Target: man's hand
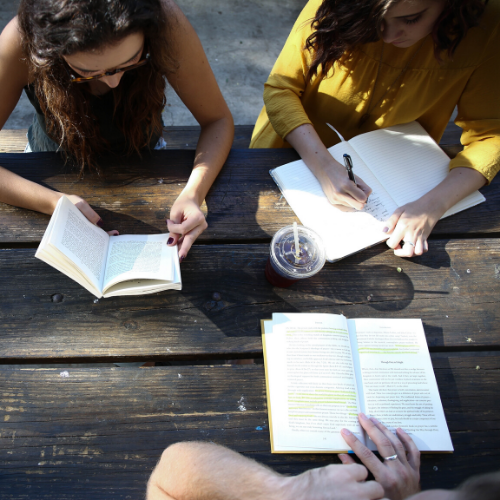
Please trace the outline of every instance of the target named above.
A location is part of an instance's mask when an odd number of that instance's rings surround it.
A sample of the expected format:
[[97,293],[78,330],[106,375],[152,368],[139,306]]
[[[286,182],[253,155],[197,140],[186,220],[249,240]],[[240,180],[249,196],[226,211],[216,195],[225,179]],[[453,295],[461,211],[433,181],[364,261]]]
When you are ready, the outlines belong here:
[[384,490],[380,484],[374,481],[365,481],[368,474],[367,470],[364,466],[352,463],[348,466],[340,465],[330,465],[326,467],[319,468],[308,471],[298,476],[284,479],[289,482],[284,490],[283,500],[376,500],[384,497]]

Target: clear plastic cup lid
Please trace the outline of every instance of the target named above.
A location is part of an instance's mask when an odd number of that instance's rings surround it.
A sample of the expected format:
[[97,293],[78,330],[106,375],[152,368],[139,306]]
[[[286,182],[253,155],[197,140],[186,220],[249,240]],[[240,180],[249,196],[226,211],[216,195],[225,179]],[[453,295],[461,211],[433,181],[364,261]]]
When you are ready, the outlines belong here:
[[273,262],[280,272],[292,278],[299,279],[310,277],[322,269],[325,263],[325,249],[321,238],[312,230],[303,226],[298,226],[299,248],[298,257],[296,252],[293,226],[286,226],[278,231],[274,236],[271,243],[270,255]]

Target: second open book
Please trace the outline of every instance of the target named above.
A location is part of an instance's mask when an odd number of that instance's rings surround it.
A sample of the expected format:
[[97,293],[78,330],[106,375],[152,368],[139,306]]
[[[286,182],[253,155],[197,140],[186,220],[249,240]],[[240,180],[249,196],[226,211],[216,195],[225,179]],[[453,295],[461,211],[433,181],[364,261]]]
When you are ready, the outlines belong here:
[[343,315],[294,313],[273,314],[272,320],[262,322],[271,446],[273,453],[328,453],[350,450],[339,432],[346,427],[371,449],[377,449],[360,427],[357,416],[359,412],[375,417],[391,429],[400,427],[408,433],[421,451],[452,452],[453,448],[442,406],[421,320],[417,319],[346,319]]
[[[448,172],[449,159],[418,122],[412,122],[362,134],[346,141],[341,142],[329,148],[329,152],[339,163],[343,164],[343,154],[349,154],[353,162],[355,176],[360,176],[373,190],[366,207],[361,211],[342,209],[329,203],[318,181],[302,160],[295,161],[272,170],[271,174],[291,207],[304,226],[311,228],[321,236],[326,247],[327,260],[335,261],[387,239],[388,235],[382,231],[386,219],[390,217],[396,208],[416,200],[428,192],[444,180]],[[484,196],[477,191],[456,204],[444,214],[443,218],[485,201]]]
[[177,246],[167,246],[169,234],[109,236],[105,231],[91,223],[66,196],[62,196],[55,209],[35,256],[74,280],[98,298],[126,295],[140,295],[154,293],[169,289],[181,290],[182,286]]

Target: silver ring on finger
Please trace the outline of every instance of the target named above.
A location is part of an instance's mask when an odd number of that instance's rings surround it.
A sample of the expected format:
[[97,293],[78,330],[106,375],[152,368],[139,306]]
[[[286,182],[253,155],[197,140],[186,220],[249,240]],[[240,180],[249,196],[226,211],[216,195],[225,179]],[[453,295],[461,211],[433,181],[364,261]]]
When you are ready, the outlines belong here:
[[398,455],[396,454],[393,455],[388,457],[384,457],[384,460],[387,461],[393,461],[398,459]]
[[408,241],[404,241],[404,244],[408,244],[412,246],[413,247],[416,245],[412,242]]

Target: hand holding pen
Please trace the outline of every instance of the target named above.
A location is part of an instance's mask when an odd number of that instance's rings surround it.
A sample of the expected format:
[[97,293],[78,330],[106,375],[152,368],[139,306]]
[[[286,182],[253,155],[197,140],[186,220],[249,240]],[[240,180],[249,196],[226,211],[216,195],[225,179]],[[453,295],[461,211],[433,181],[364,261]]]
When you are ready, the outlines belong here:
[[351,156],[348,154],[343,154],[344,162],[348,175],[350,181],[351,181],[358,187],[353,171],[353,168]]

